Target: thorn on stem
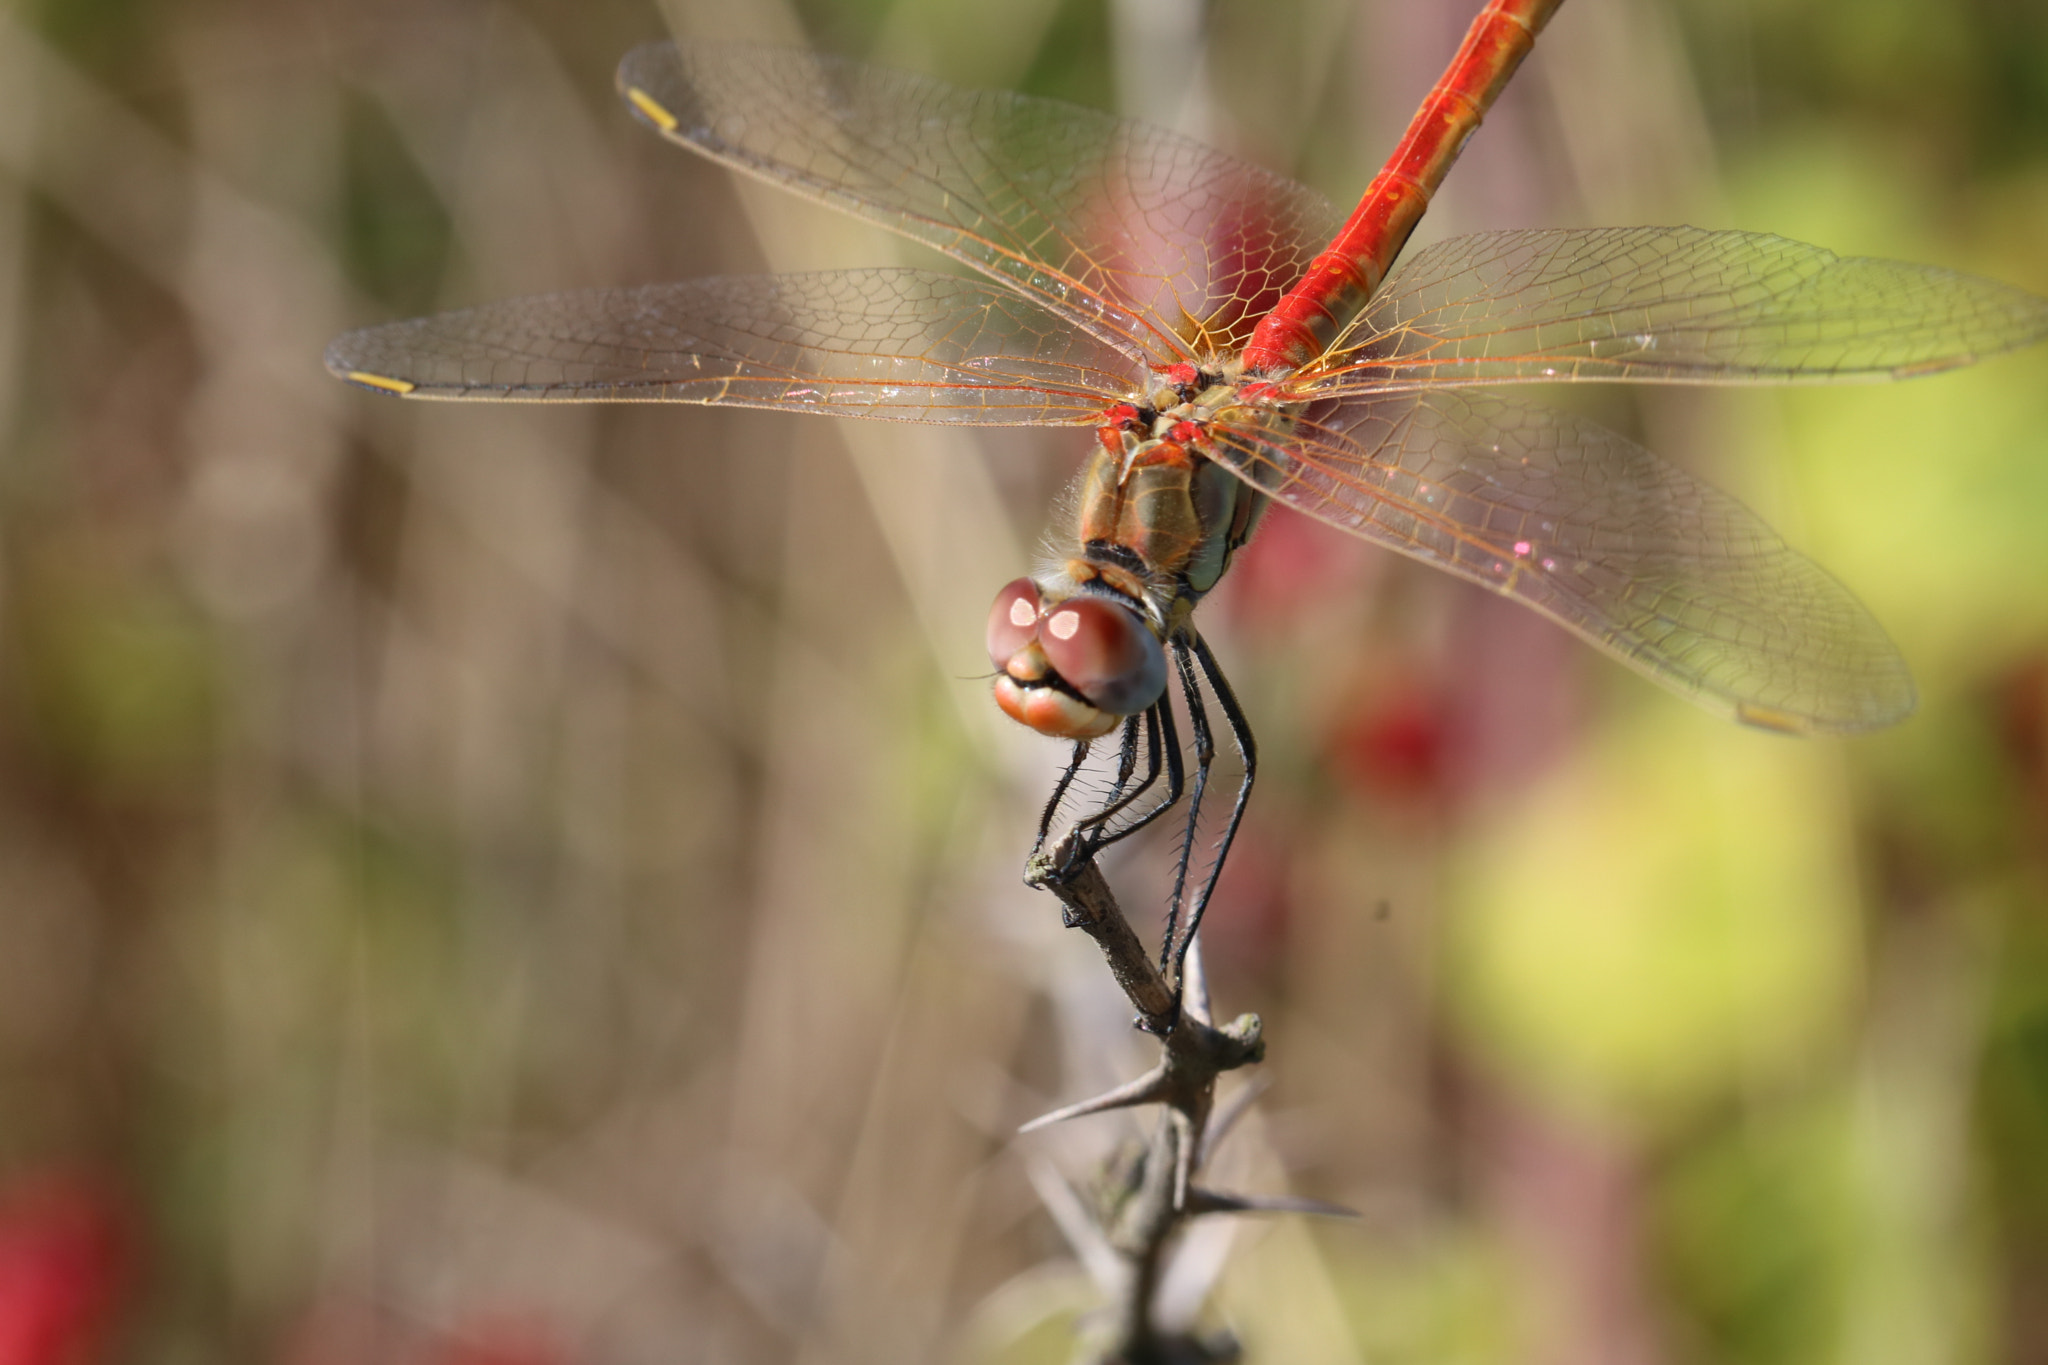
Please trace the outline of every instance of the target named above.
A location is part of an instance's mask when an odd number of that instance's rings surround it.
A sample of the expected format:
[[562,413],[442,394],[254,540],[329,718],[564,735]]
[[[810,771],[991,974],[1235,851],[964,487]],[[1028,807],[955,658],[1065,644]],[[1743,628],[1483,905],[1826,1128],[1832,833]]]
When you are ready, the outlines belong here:
[[1185,1210],[1191,1216],[1209,1214],[1294,1214],[1352,1219],[1362,1217],[1357,1211],[1333,1203],[1300,1196],[1278,1195],[1245,1195],[1225,1193],[1194,1187],[1189,1190]]
[[1019,1134],[1034,1132],[1068,1120],[1106,1111],[1165,1101],[1169,1098],[1170,1087],[1165,1067],[1160,1065],[1133,1080],[1097,1096],[1062,1107],[1029,1121],[1018,1129]]

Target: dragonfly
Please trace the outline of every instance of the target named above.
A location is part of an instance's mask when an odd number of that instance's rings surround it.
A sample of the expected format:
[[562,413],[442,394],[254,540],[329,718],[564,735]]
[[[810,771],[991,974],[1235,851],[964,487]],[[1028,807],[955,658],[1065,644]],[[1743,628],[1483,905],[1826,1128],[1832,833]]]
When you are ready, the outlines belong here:
[[[1684,384],[1902,378],[1959,366],[2048,335],[2048,301],[2001,283],[1928,266],[1850,257],[1768,234],[1677,227],[1494,231],[1447,238],[1396,261],[1431,196],[1562,0],[1490,0],[1350,218],[1312,189],[1172,132],[1049,99],[976,90],[801,49],[683,43],[645,45],[622,59],[616,85],[637,118],[690,151],[901,234],[949,259],[953,269],[885,268],[717,278],[529,297],[347,333],[329,347],[326,366],[353,385],[412,398],[568,402],[664,401],[978,426],[1072,426],[1093,432],[1046,561],[998,592],[986,629],[996,703],[1018,722],[1075,746],[1038,827],[1041,850],[1096,741],[1119,734],[1106,787],[1061,838],[1075,864],[1188,802],[1161,952],[1170,982],[1180,973],[1249,798],[1258,760],[1251,725],[1192,615],[1274,502],[1518,600],[1669,689],[1737,721],[1788,734],[1854,734],[1898,722],[1916,703],[1902,656],[1855,596],[1738,502],[1599,423],[1532,401],[1528,386],[1559,383]],[[1218,740],[1206,693],[1241,769],[1232,806],[1191,889],[1189,867]]]

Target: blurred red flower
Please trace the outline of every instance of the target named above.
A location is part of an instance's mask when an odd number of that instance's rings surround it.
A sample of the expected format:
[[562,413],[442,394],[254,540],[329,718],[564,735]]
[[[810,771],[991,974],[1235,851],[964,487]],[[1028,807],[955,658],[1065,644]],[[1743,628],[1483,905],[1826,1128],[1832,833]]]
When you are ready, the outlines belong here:
[[456,1331],[443,1339],[427,1358],[435,1365],[569,1365],[571,1354],[550,1326],[537,1315],[505,1313],[473,1316]]
[[128,1221],[125,1208],[106,1182],[87,1175],[43,1173],[19,1181],[0,1194],[0,1365],[79,1365],[97,1358],[119,1306],[128,1267]]
[[1361,691],[1356,704],[1340,716],[1330,745],[1336,768],[1354,790],[1403,802],[1438,795],[1448,734],[1447,716],[1440,693],[1408,679],[1380,679]]

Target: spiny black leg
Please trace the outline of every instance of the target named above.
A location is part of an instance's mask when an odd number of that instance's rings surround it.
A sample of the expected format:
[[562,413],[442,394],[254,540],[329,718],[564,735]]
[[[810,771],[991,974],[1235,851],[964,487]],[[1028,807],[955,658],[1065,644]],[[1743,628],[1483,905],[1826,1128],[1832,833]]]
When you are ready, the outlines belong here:
[[1116,837],[1120,839],[1151,823],[1179,801],[1185,788],[1185,773],[1177,726],[1170,706],[1163,698],[1153,709],[1159,719],[1167,787],[1155,805],[1128,828],[1119,832]]
[[[1156,714],[1149,711],[1131,716],[1124,723],[1115,781],[1102,806],[1075,823],[1086,836],[1080,841],[1082,857],[1104,845],[1092,842],[1093,832],[1137,800],[1155,783],[1161,768],[1161,741]],[[1090,754],[1091,740],[1076,741],[1073,757],[1062,774],[1041,816],[1033,856],[1042,851],[1059,808]],[[1130,785],[1138,770],[1141,730],[1145,738],[1145,774],[1135,787]]]
[[1243,764],[1243,773],[1232,811],[1217,845],[1214,860],[1187,916],[1187,926],[1171,966],[1169,981],[1178,982],[1188,946],[1192,941],[1221,874],[1225,861],[1248,804],[1257,769],[1257,746],[1247,719],[1206,641],[1197,636],[1192,645],[1202,671],[1223,712],[1234,746]]
[[[1122,831],[1108,839],[1099,838],[1102,830],[1116,817],[1141,799],[1157,780],[1162,762],[1162,748],[1157,707],[1129,719],[1126,723],[1126,742],[1118,777],[1103,805],[1075,822],[1077,840],[1074,862],[1087,857],[1121,836]],[[1136,764],[1136,736],[1142,720],[1145,737],[1145,769],[1142,778],[1133,785],[1128,785]]]
[[[1188,812],[1175,862],[1160,960],[1161,969],[1176,992],[1179,988],[1179,971],[1185,950],[1175,939],[1180,922],[1189,864],[1194,854],[1201,810],[1215,748],[1188,643],[1177,638],[1171,646],[1188,713],[1194,744],[1195,770],[1189,794]],[[1193,925],[1190,917],[1190,939]]]
[[1090,741],[1080,740],[1075,742],[1072,756],[1066,768],[1057,782],[1042,812],[1033,852],[1034,858],[1042,850],[1049,833],[1051,825],[1069,789],[1089,756]]
[[[1137,801],[1157,779],[1160,769],[1160,740],[1155,716],[1149,711],[1128,717],[1125,721],[1116,777],[1100,808],[1080,823],[1099,826]],[[1141,724],[1146,744],[1144,777],[1134,786],[1130,785],[1138,767]]]
[[[1180,799],[1184,786],[1183,762],[1175,723],[1170,706],[1163,701],[1145,713],[1147,724],[1147,772],[1143,781],[1117,801],[1076,823],[1077,838],[1074,862],[1090,857],[1150,824]],[[1154,784],[1163,764],[1168,779],[1166,790],[1151,807],[1125,825],[1104,836],[1102,832],[1106,823],[1131,806]]]
[[[1140,730],[1142,715],[1128,717],[1124,724],[1116,779],[1109,798],[1114,800],[1121,796],[1136,771]],[[1156,761],[1152,769],[1156,774]]]

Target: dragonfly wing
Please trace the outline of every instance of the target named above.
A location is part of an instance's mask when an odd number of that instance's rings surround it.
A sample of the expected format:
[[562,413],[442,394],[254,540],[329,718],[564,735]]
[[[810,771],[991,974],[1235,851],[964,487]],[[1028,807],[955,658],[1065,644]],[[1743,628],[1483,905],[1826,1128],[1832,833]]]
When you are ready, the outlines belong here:
[[1890,724],[1910,712],[1916,698],[1905,664],[1876,621],[1839,582],[1788,546],[1747,507],[1599,425],[1492,390],[1397,394],[1330,405],[1286,434],[1232,430],[1213,454],[1250,483],[1298,510],[1518,599],[1667,686],[1715,710],[1750,723],[1794,732],[1856,732]]
[[1783,381],[1902,377],[1961,365],[2048,336],[2048,300],[1994,281],[1925,266],[1872,258],[1842,258],[1825,249],[1771,235],[1681,227],[1489,232],[1439,241],[1401,266],[1317,372],[1304,376],[1304,389],[1329,394],[1410,386],[1568,380],[1684,382]]
[[1010,93],[964,91],[934,80],[798,49],[662,43],[629,52],[617,72],[620,90],[639,114],[667,137],[720,162],[912,237],[1019,290],[1142,362],[1167,363],[1237,347],[1300,274],[1338,221],[1333,208],[1312,190],[1174,134],[1064,103]]
[[733,277],[529,297],[347,333],[325,355],[329,371],[369,387],[421,397],[544,401],[666,401],[789,409],[839,415],[984,425],[1092,424],[1130,382],[1128,360],[1016,295],[985,283],[916,270],[881,269],[772,276]]

